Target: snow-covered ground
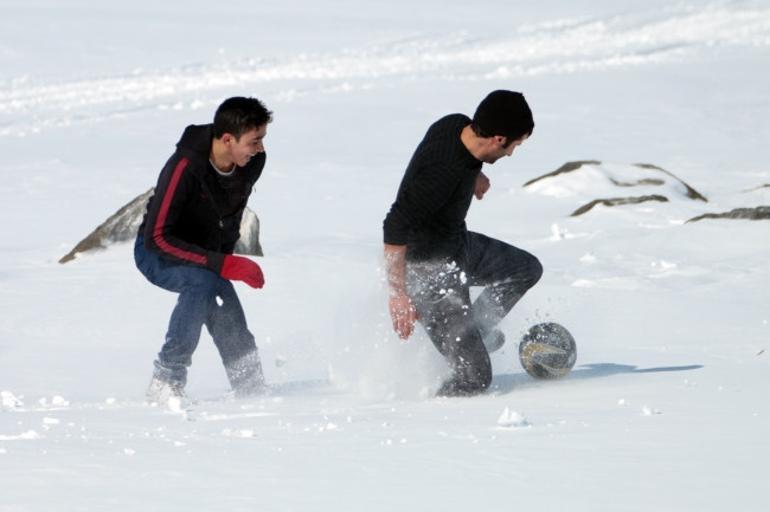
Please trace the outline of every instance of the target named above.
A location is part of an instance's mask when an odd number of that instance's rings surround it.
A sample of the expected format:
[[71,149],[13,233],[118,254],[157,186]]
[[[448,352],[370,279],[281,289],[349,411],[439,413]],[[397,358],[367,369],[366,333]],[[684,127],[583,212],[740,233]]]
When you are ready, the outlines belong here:
[[[0,210],[3,218],[0,259],[0,511],[95,510],[522,510],[770,510],[766,461],[770,455],[770,225],[768,221],[720,220],[684,223],[699,214],[769,204],[770,158],[770,4],[765,1],[686,1],[380,2],[290,0],[267,6],[259,2],[123,2],[4,0],[0,13]],[[268,165],[249,203],[261,219],[267,285],[261,292],[237,285],[275,393],[265,399],[228,400],[225,374],[205,331],[190,374],[189,393],[200,401],[191,412],[146,405],[142,398],[175,296],[149,285],[134,268],[127,244],[62,265],[56,261],[115,210],[151,186],[185,124],[208,122],[217,103],[231,95],[257,95],[276,113],[266,141]],[[471,113],[484,94],[497,88],[522,90],[535,112],[535,135],[510,158],[484,168],[493,183],[489,194],[471,207],[468,226],[532,251],[544,262],[545,276],[503,323],[509,342],[494,358],[494,389],[470,400],[431,398],[446,368],[422,332],[404,345],[390,332],[381,264],[381,225],[412,151],[430,123],[447,112]],[[546,319],[566,325],[578,340],[578,363],[561,382],[537,382],[525,374],[517,361],[517,340],[530,325]],[[677,175],[709,199],[707,203],[687,198],[675,180],[645,190],[610,186],[607,177],[649,177],[632,163],[652,163]],[[577,218],[569,214],[592,199],[651,193],[652,188],[670,201],[596,208]],[[523,187],[524,183],[569,161],[590,159],[603,163]]]

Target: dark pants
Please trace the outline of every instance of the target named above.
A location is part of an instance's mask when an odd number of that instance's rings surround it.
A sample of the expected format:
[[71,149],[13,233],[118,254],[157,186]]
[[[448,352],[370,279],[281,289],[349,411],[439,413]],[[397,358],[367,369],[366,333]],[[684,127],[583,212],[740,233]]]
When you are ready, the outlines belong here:
[[[482,392],[488,388],[493,377],[489,355],[482,341],[509,312],[527,290],[536,284],[542,275],[542,267],[537,258],[525,251],[478,233],[468,232],[464,247],[456,260],[407,262],[407,284],[409,293],[420,316],[420,321],[435,346],[450,364],[452,375],[442,386],[438,395],[468,395]],[[475,302],[471,303],[469,289],[472,285],[485,287]]]
[[255,359],[257,350],[253,336],[248,330],[244,313],[232,283],[208,269],[173,263],[146,249],[141,236],[136,241],[134,252],[136,266],[151,283],[162,288],[180,294],[171,316],[165,341],[157,358],[155,375],[164,380],[182,385],[186,383],[187,369],[191,364],[191,358],[198,344],[203,324],[208,328],[233,385],[243,372],[241,367],[246,359]]

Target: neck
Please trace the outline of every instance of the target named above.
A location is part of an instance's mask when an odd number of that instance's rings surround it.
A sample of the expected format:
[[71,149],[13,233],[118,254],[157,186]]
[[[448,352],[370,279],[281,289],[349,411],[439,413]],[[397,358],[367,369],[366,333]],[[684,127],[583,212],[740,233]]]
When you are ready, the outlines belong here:
[[485,156],[485,140],[476,135],[470,125],[467,125],[462,131],[460,135],[461,141],[468,151],[478,160],[483,161],[483,157]]
[[226,148],[221,140],[214,138],[213,140],[210,154],[210,158],[215,167],[222,172],[229,172],[233,170],[234,164],[228,153]]

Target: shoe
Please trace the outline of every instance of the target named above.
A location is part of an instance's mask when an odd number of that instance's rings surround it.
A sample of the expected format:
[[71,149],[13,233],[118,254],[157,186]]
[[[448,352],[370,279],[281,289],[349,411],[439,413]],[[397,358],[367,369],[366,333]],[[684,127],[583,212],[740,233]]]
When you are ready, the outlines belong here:
[[165,381],[154,374],[146,392],[146,398],[150,403],[166,404],[171,400],[178,400],[181,402],[188,402],[189,400],[184,390],[183,383]]
[[172,409],[180,404],[187,404],[191,403],[184,390],[186,382],[186,369],[182,371],[165,366],[157,359],[154,364],[153,376],[146,392],[146,398],[151,403],[156,403],[160,405],[173,405]]
[[482,337],[483,344],[484,344],[488,352],[491,353],[496,351],[500,349],[504,345],[506,340],[503,332],[498,329],[494,329]]

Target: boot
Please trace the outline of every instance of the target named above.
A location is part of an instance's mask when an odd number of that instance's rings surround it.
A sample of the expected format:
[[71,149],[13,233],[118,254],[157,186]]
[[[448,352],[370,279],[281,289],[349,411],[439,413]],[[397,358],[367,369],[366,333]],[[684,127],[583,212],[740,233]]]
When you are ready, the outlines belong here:
[[225,370],[235,396],[239,398],[265,394],[269,390],[265,383],[260,359],[257,350],[254,350],[234,361],[225,365]]

